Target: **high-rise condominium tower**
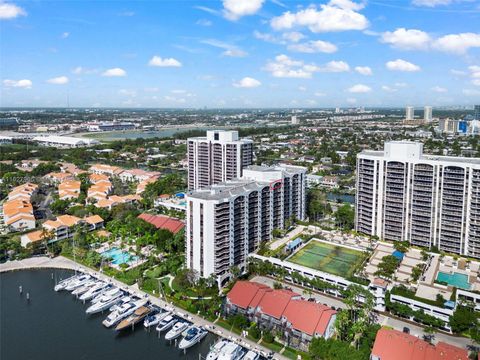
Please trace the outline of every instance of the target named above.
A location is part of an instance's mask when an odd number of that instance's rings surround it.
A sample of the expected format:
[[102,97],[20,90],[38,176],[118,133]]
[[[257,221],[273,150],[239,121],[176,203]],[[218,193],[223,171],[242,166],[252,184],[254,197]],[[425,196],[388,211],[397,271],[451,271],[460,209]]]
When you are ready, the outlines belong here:
[[430,106],[425,106],[424,109],[424,121],[427,122],[431,122],[433,118],[432,115],[432,107]]
[[249,139],[239,139],[238,131],[214,130],[207,132],[206,137],[201,137],[189,138],[187,142],[188,172],[188,189],[197,189],[221,182],[241,177],[243,167],[253,164],[253,141]]
[[401,141],[385,142],[384,151],[363,151],[357,156],[356,209],[355,227],[357,231],[387,240],[408,241],[413,245],[429,247],[435,246],[444,251],[480,258],[480,159],[431,155],[423,154],[423,145],[417,142]]
[[306,168],[293,166],[283,166],[269,167],[251,166],[244,169],[242,178],[214,185],[187,193],[186,200],[187,205],[186,222],[186,263],[188,268],[197,272],[200,277],[216,276],[220,283],[229,278],[231,267],[236,266],[241,269],[245,267],[248,254],[256,250],[262,242],[270,240],[274,229],[283,229],[291,218],[305,220],[306,178]]
[[405,120],[409,121],[414,120],[414,107],[410,106],[407,106],[406,109],[406,115]]

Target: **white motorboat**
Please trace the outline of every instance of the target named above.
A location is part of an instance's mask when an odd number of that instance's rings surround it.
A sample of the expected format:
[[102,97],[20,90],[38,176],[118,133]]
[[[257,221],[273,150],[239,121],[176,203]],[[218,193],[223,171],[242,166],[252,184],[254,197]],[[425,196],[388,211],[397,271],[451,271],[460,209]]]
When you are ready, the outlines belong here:
[[187,330],[185,335],[178,345],[179,349],[187,349],[196,344],[200,342],[207,334],[207,330],[202,327],[191,326],[188,330]]
[[87,301],[92,299],[97,296],[101,293],[108,290],[108,289],[112,286],[108,284],[103,282],[98,282],[97,284],[92,287],[86,292],[79,297],[79,299],[83,301]]
[[65,288],[65,290],[70,291],[74,290],[86,284],[91,278],[91,276],[89,275],[82,275],[75,280],[69,283]]
[[102,296],[99,301],[90,306],[86,311],[87,314],[92,314],[100,312],[106,310],[112,306],[113,305],[119,302],[122,295],[122,294],[123,293],[119,292],[112,295],[107,295],[109,294],[102,295]]
[[243,349],[240,345],[237,344],[232,342],[228,342],[223,348],[220,352],[218,357],[216,358],[219,360],[238,360],[242,358],[242,357],[245,353]]
[[159,310],[158,311],[158,312],[151,314],[145,318],[144,323],[143,323],[145,328],[147,328],[158,325],[161,321],[169,315],[170,315],[170,312]]
[[190,325],[190,324],[184,321],[180,320],[173,325],[173,327],[166,333],[165,338],[165,340],[173,340],[179,337]]
[[176,322],[177,321],[172,315],[168,315],[162,320],[160,322],[157,326],[156,329],[156,331],[161,332],[165,331],[172,327]]
[[261,356],[257,353],[251,350],[249,351],[248,351],[246,355],[241,359],[243,360],[258,360],[260,357]]
[[142,299],[134,302],[125,303],[116,310],[110,313],[107,318],[101,323],[108,328],[118,323],[118,322],[134,313],[137,309],[145,305],[149,300]]
[[55,291],[58,291],[65,290],[65,289],[69,284],[69,283],[74,281],[81,275],[74,275],[66,279],[60,281],[54,288]]
[[109,308],[109,311],[112,312],[116,311],[122,306],[125,304],[132,302],[137,299],[135,299],[133,298],[128,295],[123,297],[122,297],[118,303]]
[[84,285],[79,287],[72,291],[72,295],[78,296],[81,295],[86,292],[93,286],[97,283],[97,280],[93,279],[91,279],[84,284]]
[[206,360],[216,360],[224,346],[229,343],[229,341],[223,338],[222,338],[214,344],[211,348],[209,352],[206,357]]
[[100,301],[100,300],[106,296],[112,296],[118,294],[123,294],[122,292],[119,288],[115,287],[112,287],[107,290],[99,294],[91,300],[91,303],[94,304]]

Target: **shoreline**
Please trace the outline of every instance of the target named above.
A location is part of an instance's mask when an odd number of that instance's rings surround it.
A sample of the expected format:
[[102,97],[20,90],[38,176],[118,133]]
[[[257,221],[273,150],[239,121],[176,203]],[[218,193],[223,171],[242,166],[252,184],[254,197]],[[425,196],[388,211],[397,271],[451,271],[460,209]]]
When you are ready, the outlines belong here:
[[[234,342],[250,350],[254,350],[258,352],[263,356],[267,357],[271,350],[245,338],[242,338],[238,335],[228,331],[219,326],[217,327],[214,322],[211,322],[176,306],[172,303],[169,303],[164,300],[147,293],[138,288],[136,284],[132,285],[128,285],[118,280],[93,269],[84,266],[62,256],[58,256],[54,258],[42,257],[34,257],[21,260],[10,261],[0,264],[0,273],[11,272],[25,270],[52,269],[78,270],[93,275],[99,279],[110,281],[115,285],[121,288],[136,294],[140,297],[148,296],[149,301],[153,304],[165,309],[172,310],[178,316],[192,322],[198,326],[202,326],[212,334]],[[288,358],[276,352],[273,359],[284,360],[288,360]]]

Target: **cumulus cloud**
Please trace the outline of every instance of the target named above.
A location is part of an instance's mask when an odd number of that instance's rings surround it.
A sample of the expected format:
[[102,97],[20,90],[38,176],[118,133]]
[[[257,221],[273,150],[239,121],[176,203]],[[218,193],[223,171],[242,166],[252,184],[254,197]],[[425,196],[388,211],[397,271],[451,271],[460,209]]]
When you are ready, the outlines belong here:
[[431,37],[426,32],[415,29],[411,29],[399,28],[392,32],[384,32],[381,36],[380,41],[389,44],[393,47],[406,50],[427,50],[431,41]]
[[27,79],[17,80],[6,79],[4,80],[3,81],[3,85],[6,87],[22,88],[26,89],[30,89],[32,86],[32,81]]
[[474,65],[473,66],[469,66],[469,70],[471,75],[472,80],[472,84],[477,85],[475,86],[480,86],[480,66]]
[[341,61],[331,61],[323,65],[319,66],[315,64],[305,64],[304,61],[293,59],[283,54],[275,57],[275,61],[269,61],[264,68],[264,70],[270,72],[274,77],[285,78],[311,78],[314,72],[330,72],[334,73],[339,72],[345,72],[350,70],[348,63]]
[[112,68],[103,72],[101,75],[105,77],[123,77],[127,75],[126,71],[120,68]]
[[58,85],[63,85],[68,83],[69,82],[69,78],[66,76],[58,76],[60,77],[55,77],[47,80],[48,83]]
[[287,32],[282,34],[282,38],[288,41],[293,42],[297,42],[301,40],[306,37],[302,33],[297,31],[292,31],[294,32]]
[[446,93],[448,90],[446,88],[438,86],[435,86],[430,89],[434,92],[441,93]]
[[320,7],[312,6],[294,13],[288,11],[280,16],[272,18],[270,22],[271,27],[276,30],[287,30],[296,27],[306,27],[311,31],[315,33],[344,31],[349,30],[365,30],[369,25],[369,21],[364,15],[358,12],[365,5],[346,0],[331,0],[329,3],[318,6]]
[[366,66],[357,66],[356,68],[355,66],[355,71],[363,75],[368,76],[372,75],[373,73],[370,67]]
[[291,44],[288,46],[288,50],[297,52],[308,53],[333,53],[338,50],[337,46],[329,42],[324,41],[320,40],[316,40],[314,41],[310,41],[305,43]]
[[261,85],[261,82],[251,77],[245,77],[240,80],[241,81],[235,82],[234,81],[233,86],[239,88],[253,88],[257,87]]
[[372,89],[368,86],[363,84],[357,84],[347,89],[348,92],[353,93],[366,93],[371,92]]
[[91,74],[98,73],[99,71],[98,69],[94,69],[93,67],[92,69],[81,67],[83,66],[76,66],[72,71],[73,74],[78,75],[87,74]]
[[401,59],[399,59],[392,61],[388,61],[386,64],[387,69],[392,71],[413,72],[420,71],[420,67],[419,66],[409,62]]
[[432,45],[436,49],[442,51],[459,54],[463,54],[467,52],[470,48],[476,48],[480,47],[480,33],[462,33],[458,34],[452,34],[446,35],[435,40]]
[[25,16],[27,15],[26,11],[22,8],[12,3],[2,2],[0,2],[0,20],[6,20],[16,18],[20,16]]
[[179,61],[173,58],[163,58],[159,56],[153,56],[150,60],[148,64],[149,66],[158,67],[180,67],[183,65]]
[[384,85],[381,87],[383,91],[390,92],[396,92],[398,89],[390,87],[391,86]]
[[70,33],[68,32],[64,32],[61,34],[61,38],[64,39],[68,38],[70,35]]
[[223,13],[226,19],[235,21],[244,16],[256,14],[261,8],[265,0],[223,0],[223,6],[224,8]]

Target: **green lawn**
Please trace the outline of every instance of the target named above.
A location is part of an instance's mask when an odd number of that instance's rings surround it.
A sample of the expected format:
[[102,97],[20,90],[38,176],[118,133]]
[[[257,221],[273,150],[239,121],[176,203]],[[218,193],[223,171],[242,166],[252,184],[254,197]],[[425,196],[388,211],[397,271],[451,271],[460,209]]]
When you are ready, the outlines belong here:
[[290,257],[287,261],[304,266],[329,273],[347,278],[352,275],[362,263],[366,255],[360,251],[353,250],[348,248],[333,245],[314,240],[311,240],[310,242]]

